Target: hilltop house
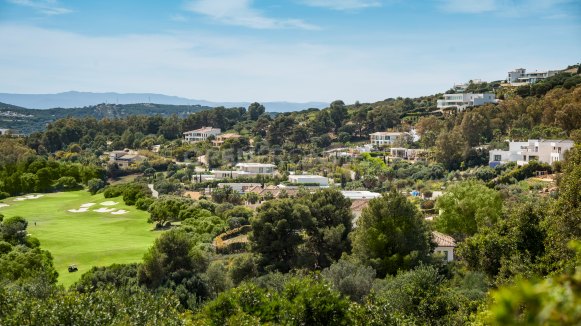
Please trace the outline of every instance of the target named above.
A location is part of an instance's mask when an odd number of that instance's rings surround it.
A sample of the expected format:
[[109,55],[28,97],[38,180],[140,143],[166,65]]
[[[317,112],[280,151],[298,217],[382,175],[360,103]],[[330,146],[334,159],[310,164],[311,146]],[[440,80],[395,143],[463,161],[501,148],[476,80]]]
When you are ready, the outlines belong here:
[[222,129],[210,127],[202,127],[202,128],[190,131],[184,132],[184,140],[187,142],[195,142],[204,141],[208,139],[208,137],[212,136],[216,136],[220,134]]
[[525,68],[519,68],[512,71],[509,71],[508,74],[507,82],[514,86],[518,86],[528,84],[533,84],[537,82],[547,78],[555,75],[559,72],[558,70],[538,71],[527,73]]
[[10,129],[1,129],[0,127],[0,136],[12,135],[10,134],[12,134]]
[[538,161],[544,163],[551,164],[554,162],[563,160],[565,152],[572,148],[575,143],[571,140],[529,140],[526,142],[509,142],[509,150],[507,151],[495,149],[489,151],[489,165],[494,167],[500,164],[511,162],[517,162],[518,165],[524,165],[531,161]]
[[437,108],[441,110],[449,108],[454,108],[460,111],[464,110],[468,107],[478,106],[483,105],[487,103],[496,103],[495,95],[491,93],[473,94],[475,93],[463,93],[461,94],[444,94],[444,99],[437,100]]

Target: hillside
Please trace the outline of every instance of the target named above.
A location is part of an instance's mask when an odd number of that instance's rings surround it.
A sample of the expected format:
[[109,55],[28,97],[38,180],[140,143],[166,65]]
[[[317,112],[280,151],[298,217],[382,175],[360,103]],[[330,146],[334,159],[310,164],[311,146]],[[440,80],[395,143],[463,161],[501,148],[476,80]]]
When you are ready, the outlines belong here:
[[[0,102],[6,103],[32,109],[69,108],[78,108],[89,106],[97,105],[101,103],[118,104],[155,103],[167,105],[216,107],[222,106],[227,107],[248,107],[251,102],[215,102],[151,93],[117,93],[113,92],[101,93],[69,91],[55,94],[22,94],[0,93]],[[277,102],[262,102],[268,112],[282,112],[295,111],[310,108],[321,108],[326,107],[329,103],[319,102],[312,102],[300,103],[279,101]]]
[[184,117],[190,114],[211,108],[210,107],[198,105],[176,105],[154,104],[145,103],[139,104],[114,105],[110,104],[102,104],[80,108],[64,109],[66,108],[56,108],[43,110],[35,109],[28,109],[10,104],[0,103],[0,128],[14,129],[19,133],[28,134],[32,132],[44,130],[47,124],[56,120],[68,117],[93,117],[98,119],[107,118],[120,118],[135,115],[144,115],[151,116],[158,115],[165,116],[176,115]]

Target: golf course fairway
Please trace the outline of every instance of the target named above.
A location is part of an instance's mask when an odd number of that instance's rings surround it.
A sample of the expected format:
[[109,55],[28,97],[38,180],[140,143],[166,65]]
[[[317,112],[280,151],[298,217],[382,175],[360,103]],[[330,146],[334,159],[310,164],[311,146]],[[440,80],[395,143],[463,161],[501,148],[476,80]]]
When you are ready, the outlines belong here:
[[[124,204],[122,198],[104,198],[102,194],[92,195],[85,190],[42,194],[38,199],[33,195],[18,197],[7,198],[0,203],[8,206],[0,207],[0,211],[5,217],[20,216],[28,220],[28,233],[40,240],[42,249],[50,251],[53,257],[53,263],[59,275],[59,283],[68,287],[94,266],[106,266],[116,263],[127,263],[140,262],[143,256],[160,232],[152,231],[152,225],[147,223],[148,213]],[[78,267],[78,272],[68,273],[68,266],[74,264]]]

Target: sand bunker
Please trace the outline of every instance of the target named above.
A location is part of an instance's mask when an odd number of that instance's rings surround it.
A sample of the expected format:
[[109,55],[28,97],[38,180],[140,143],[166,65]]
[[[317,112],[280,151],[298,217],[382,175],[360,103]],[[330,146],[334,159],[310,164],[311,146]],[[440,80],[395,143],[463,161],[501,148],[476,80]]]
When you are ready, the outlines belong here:
[[92,206],[96,204],[94,203],[86,203],[79,206],[82,208],[87,208]]
[[118,215],[125,214],[129,212],[125,210],[119,210],[117,211],[111,212],[111,214]]
[[88,208],[83,207],[78,209],[73,209],[67,210],[70,212],[74,213],[87,212],[88,210]]
[[100,205],[107,206],[112,206],[118,204],[118,202],[111,201],[108,201],[100,203]]
[[92,211],[100,213],[105,213],[115,211],[115,209],[113,208],[100,208]]
[[14,201],[22,201],[26,200],[37,199],[42,197],[45,195],[25,195],[27,196],[19,197],[15,198]]
[[4,207],[8,207],[9,205],[8,204],[0,203],[0,208]]

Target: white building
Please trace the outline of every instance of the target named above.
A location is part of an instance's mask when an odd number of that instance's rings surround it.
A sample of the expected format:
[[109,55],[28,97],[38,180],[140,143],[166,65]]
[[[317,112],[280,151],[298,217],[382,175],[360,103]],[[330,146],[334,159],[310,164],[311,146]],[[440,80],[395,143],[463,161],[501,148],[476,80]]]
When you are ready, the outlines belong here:
[[367,191],[341,191],[344,197],[345,197],[352,200],[365,199],[371,199],[381,197],[381,194],[379,193]]
[[190,131],[184,132],[184,137],[185,141],[190,142],[206,141],[209,136],[216,136],[220,134],[222,129],[210,127],[202,127],[202,128]]
[[9,129],[0,129],[0,136],[9,135],[11,135],[11,130]]
[[370,134],[370,141],[372,145],[377,146],[384,146],[391,145],[396,139],[404,134],[403,132],[376,132]]
[[295,184],[317,184],[320,186],[328,186],[329,184],[329,180],[327,177],[315,175],[289,175],[288,180],[290,183]]
[[508,74],[507,82],[511,84],[517,85],[522,84],[531,84],[535,83],[539,81],[555,75],[560,71],[556,70],[540,71],[531,72],[527,73],[525,68],[519,68],[512,71],[509,71]]
[[200,174],[192,176],[192,182],[199,182],[229,178],[233,179],[247,177],[255,177],[259,175],[272,177],[275,173],[276,165],[271,164],[253,163],[238,163],[236,166],[237,170],[213,170],[208,173]]
[[544,163],[551,164],[554,162],[563,160],[565,152],[572,148],[575,143],[571,140],[530,140],[526,142],[510,142],[508,151],[494,149],[489,151],[489,162],[490,166],[494,166],[510,162],[517,162],[518,165],[524,165],[531,161],[538,161]]
[[220,188],[229,187],[233,189],[235,191],[241,193],[245,193],[245,190],[254,187],[259,187],[263,185],[259,183],[219,183],[218,186]]
[[450,108],[455,108],[461,111],[469,107],[478,106],[483,105],[487,103],[496,103],[495,95],[491,93],[476,94],[472,93],[465,93],[461,94],[444,94],[444,99],[437,100],[437,108],[441,109]]
[[433,230],[432,234],[432,238],[433,242],[435,242],[437,246],[434,250],[435,253],[443,255],[445,260],[449,262],[454,260],[454,250],[456,245],[455,241],[452,237],[442,233]]

